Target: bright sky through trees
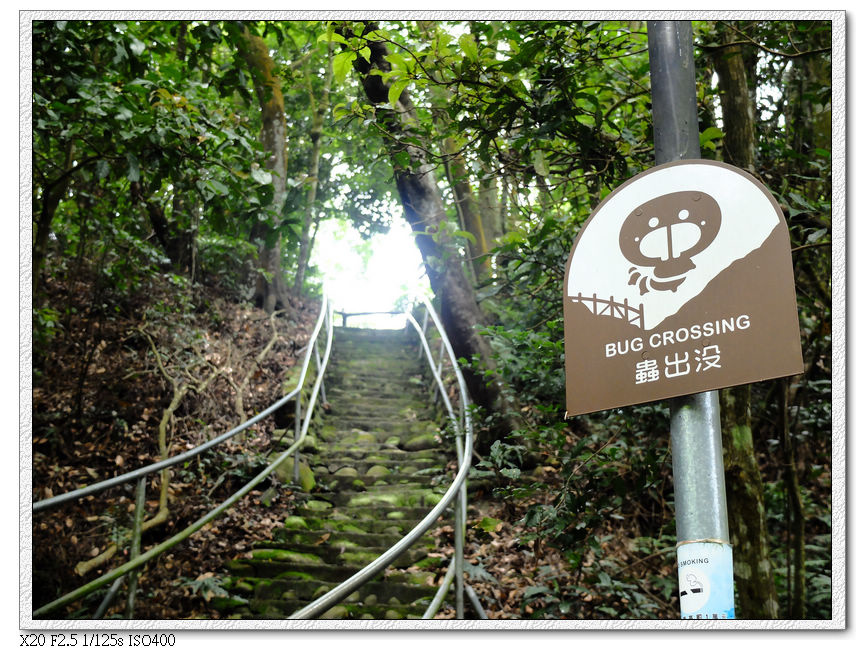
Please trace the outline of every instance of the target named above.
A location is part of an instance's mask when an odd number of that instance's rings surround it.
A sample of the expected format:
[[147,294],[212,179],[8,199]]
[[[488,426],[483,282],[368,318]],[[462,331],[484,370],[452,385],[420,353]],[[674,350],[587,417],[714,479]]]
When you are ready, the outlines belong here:
[[[376,235],[365,242],[349,223],[330,220],[321,224],[312,255],[312,262],[325,279],[335,310],[349,312],[391,311],[404,308],[407,298],[425,292],[429,295],[429,284],[423,269],[420,256],[408,226],[403,219],[394,219],[391,229],[387,234]],[[349,318],[349,325],[379,328],[402,328],[406,320],[400,316],[367,316]]]

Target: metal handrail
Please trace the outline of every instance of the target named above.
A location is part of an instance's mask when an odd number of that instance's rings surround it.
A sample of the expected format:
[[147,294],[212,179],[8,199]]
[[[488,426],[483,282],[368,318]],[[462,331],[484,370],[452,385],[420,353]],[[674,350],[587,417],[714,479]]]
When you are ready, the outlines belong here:
[[[285,403],[291,396],[298,395],[303,387],[312,350],[316,345],[322,324],[326,322],[326,348],[312,390],[300,434],[291,445],[253,479],[218,506],[175,535],[109,572],[73,591],[33,611],[33,618],[43,616],[60,607],[69,604],[122,577],[184,540],[220,516],[268,476],[297,449],[301,446],[306,437],[332,348],[333,323],[333,309],[325,292],[322,298],[322,310],[311,337],[298,386],[286,396],[258,415],[228,433],[238,433]],[[118,479],[126,477],[137,478],[166,467],[163,461],[98,484],[77,490],[57,497],[67,497],[42,506],[44,508],[118,484]],[[213,446],[211,441],[191,451],[201,452]],[[217,440],[227,439],[227,434],[222,434]],[[179,456],[186,458],[188,453]],[[182,462],[174,457],[175,462]]]
[[318,319],[310,337],[303,363],[301,375],[295,388],[263,411],[227,432],[185,452],[97,483],[35,502],[32,507],[34,513],[74,500],[138,479],[150,474],[186,461],[235,436],[274,412],[300,393],[304,384],[312,353],[326,315],[329,300],[324,293],[322,300],[322,305]]
[[[344,599],[387,567],[431,528],[449,505],[458,497],[455,513],[455,552],[444,581],[424,614],[424,618],[431,618],[438,609],[451,582],[455,582],[457,619],[464,616],[463,592],[467,593],[479,616],[486,617],[470,586],[463,584],[463,554],[466,514],[466,480],[471,464],[473,440],[473,429],[468,413],[469,401],[467,388],[451,345],[439,319],[428,299],[424,298],[425,313],[423,330],[408,311],[405,316],[419,334],[422,351],[426,354],[436,384],[456,435],[455,441],[459,468],[454,480],[439,502],[410,532],[371,563],[323,596],[291,615],[289,619],[307,619],[316,617]],[[34,503],[35,512],[127,482],[182,462],[239,433],[283,405],[302,390],[310,360],[323,323],[327,324],[326,348],[321,362],[315,350],[318,370],[303,423],[293,443],[259,474],[217,507],[177,534],[98,578],[34,611],[33,617],[42,616],[60,607],[71,603],[112,582],[114,592],[119,587],[122,578],[193,534],[222,514],[263,480],[280,464],[299,449],[306,437],[332,349],[333,327],[333,311],[325,294],[322,303],[322,310],[309,342],[301,375],[295,389],[256,416],[228,432],[187,452],[96,484]],[[432,319],[447,352],[458,383],[460,396],[460,419],[456,415],[441,379],[441,357],[437,368],[425,336],[427,316]]]
[[[447,573],[455,578],[457,618],[463,618],[463,543],[465,531],[465,508],[466,480],[471,464],[473,441],[473,429],[468,413],[469,402],[468,391],[453,350],[442,325],[429,300],[424,297],[423,302],[427,312],[432,319],[446,348],[458,383],[460,395],[460,407],[465,430],[465,450],[460,439],[460,428],[449,399],[439,376],[423,331],[410,313],[406,311],[406,318],[416,329],[438,385],[452,423],[457,434],[456,438],[459,468],[454,480],[439,502],[409,533],[372,562],[316,600],[290,615],[289,619],[295,620],[315,618],[343,600],[386,568],[422,536],[427,532],[456,497],[460,497],[455,513],[455,550],[453,562]],[[430,619],[441,602],[444,590],[440,588],[441,596],[437,594],[424,616]],[[431,607],[438,601],[437,607]]]

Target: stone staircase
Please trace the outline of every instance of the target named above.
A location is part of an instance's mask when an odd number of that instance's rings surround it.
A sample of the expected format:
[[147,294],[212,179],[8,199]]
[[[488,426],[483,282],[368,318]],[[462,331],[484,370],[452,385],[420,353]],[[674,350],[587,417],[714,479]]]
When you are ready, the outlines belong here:
[[[409,531],[439,500],[452,480],[444,468],[454,452],[438,438],[441,421],[430,404],[429,379],[424,370],[427,360],[418,358],[416,338],[403,331],[335,328],[332,355],[325,381],[327,399],[330,407],[302,450],[300,469],[304,493],[299,495],[297,511],[285,520],[271,542],[257,544],[248,556],[227,563],[231,576],[226,585],[230,596],[211,601],[222,615],[232,618],[261,619],[285,618],[366,566]],[[401,556],[393,566],[322,615],[323,619],[391,619],[420,618],[435,592],[433,582],[446,560],[428,555],[435,542],[427,535]],[[282,474],[289,482],[293,474],[293,461],[288,460]]]

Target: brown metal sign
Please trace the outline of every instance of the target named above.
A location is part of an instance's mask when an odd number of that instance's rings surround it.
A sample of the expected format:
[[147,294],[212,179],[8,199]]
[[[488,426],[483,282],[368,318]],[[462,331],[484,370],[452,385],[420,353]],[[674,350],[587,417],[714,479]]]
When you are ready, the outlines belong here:
[[743,170],[715,161],[689,160],[660,165],[627,181],[604,199],[585,224],[575,242],[565,271],[564,314],[567,412],[568,416],[801,373],[803,368],[788,230],[781,210],[767,189]]

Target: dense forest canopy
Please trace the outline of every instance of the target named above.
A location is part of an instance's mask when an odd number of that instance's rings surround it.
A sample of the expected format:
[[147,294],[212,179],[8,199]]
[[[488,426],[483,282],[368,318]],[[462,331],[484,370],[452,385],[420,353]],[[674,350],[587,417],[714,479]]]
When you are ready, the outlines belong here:
[[[227,327],[216,302],[238,305],[250,319],[304,325],[325,271],[310,260],[328,260],[323,224],[355,229],[364,239],[389,230],[393,218],[406,219],[477,408],[478,457],[473,476],[491,481],[496,515],[539,563],[531,585],[514,586],[480,550],[472,566],[491,607],[498,585],[510,584],[516,600],[502,610],[515,617],[618,618],[674,617],[675,574],[668,551],[676,544],[666,405],[648,404],[564,420],[562,285],[570,247],[595,206],[621,183],[654,165],[651,90],[645,21],[427,21],[36,20],[32,24],[32,241],[34,498],[90,479],[63,480],[61,473],[93,467],[108,449],[125,449],[116,465],[169,453],[152,431],[178,383],[190,379],[189,400],[204,399],[206,381],[220,382],[207,328]],[[827,618],[831,616],[832,176],[832,23],[810,20],[693,21],[701,156],[741,167],[769,187],[789,225],[805,374],[722,391],[721,399],[731,532],[736,550],[737,613],[746,618]],[[218,413],[186,405],[170,414],[172,435],[211,429]],[[149,372],[110,370],[108,356],[150,364]],[[476,550],[487,548],[496,526],[473,526]],[[39,594],[46,600],[62,592],[59,578]],[[34,565],[49,561],[34,547]]]

